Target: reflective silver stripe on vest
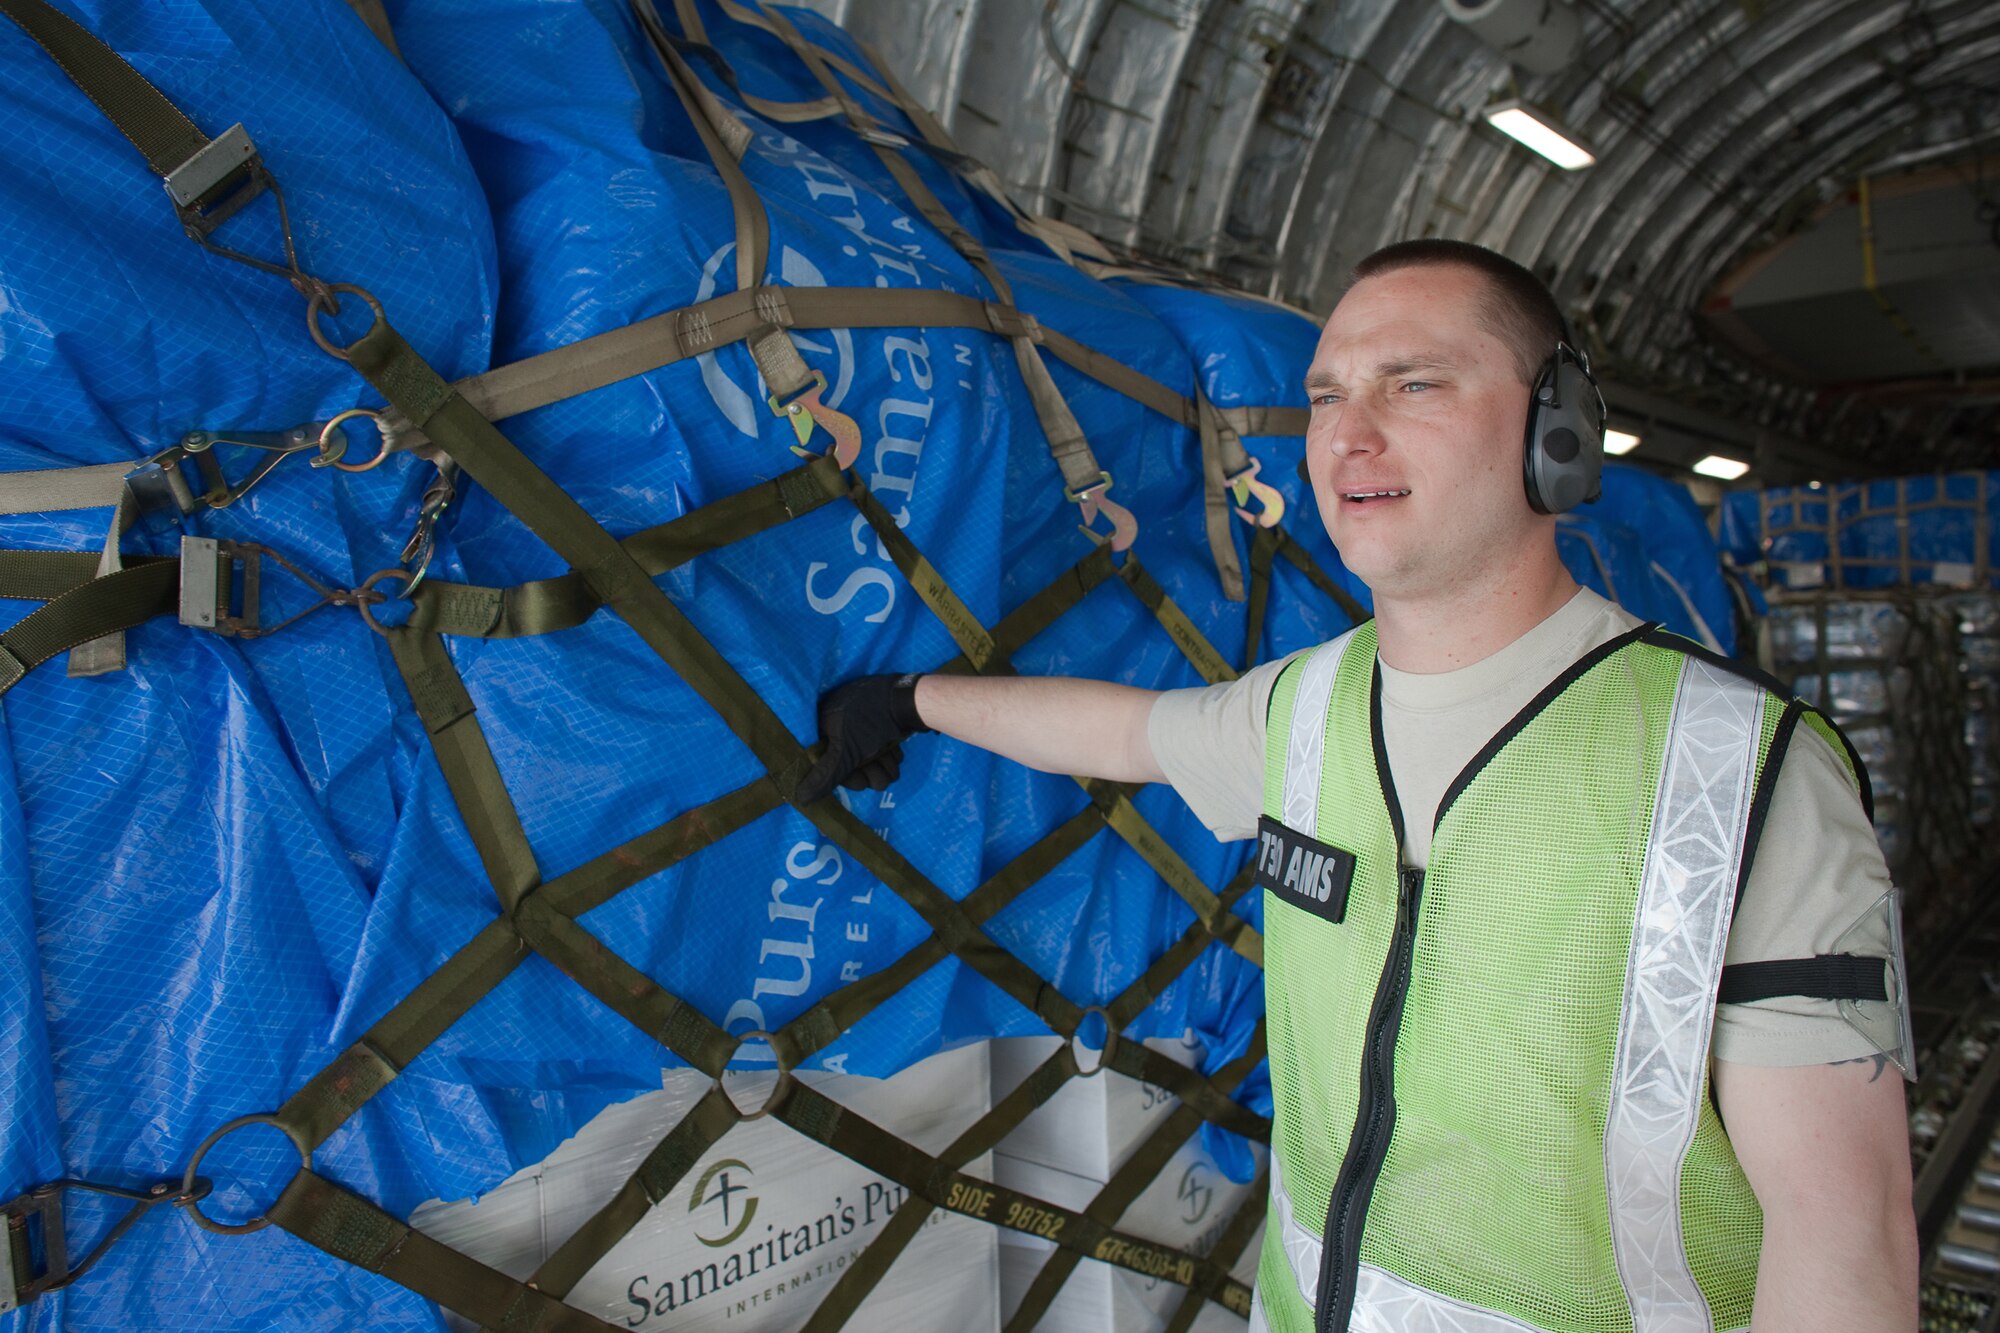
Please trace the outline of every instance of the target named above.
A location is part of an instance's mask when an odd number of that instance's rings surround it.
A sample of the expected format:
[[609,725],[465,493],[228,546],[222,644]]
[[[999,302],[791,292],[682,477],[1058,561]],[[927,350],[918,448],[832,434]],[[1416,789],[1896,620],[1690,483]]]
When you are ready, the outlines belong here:
[[1354,631],[1350,631],[1316,650],[1305,662],[1295,695],[1289,735],[1282,796],[1283,823],[1294,831],[1318,838],[1318,804],[1322,775],[1328,704],[1335,679]]
[[1308,1310],[1315,1309],[1318,1279],[1322,1262],[1323,1238],[1297,1223],[1289,1192],[1284,1184],[1277,1152],[1270,1156],[1270,1189],[1277,1206],[1280,1243],[1292,1275]]
[[1464,1304],[1424,1289],[1373,1265],[1362,1264],[1358,1271],[1355,1303],[1349,1326],[1350,1333],[1541,1333],[1533,1326],[1505,1314]]
[[1631,1308],[1635,1333],[1712,1333],[1712,1315],[1684,1252],[1679,1186],[1684,1159],[1698,1127],[1718,985],[1746,833],[1761,732],[1764,693],[1755,685],[1693,657],[1685,660],[1671,721],[1642,878],[1627,971],[1605,1138],[1605,1165],[1615,1259]]

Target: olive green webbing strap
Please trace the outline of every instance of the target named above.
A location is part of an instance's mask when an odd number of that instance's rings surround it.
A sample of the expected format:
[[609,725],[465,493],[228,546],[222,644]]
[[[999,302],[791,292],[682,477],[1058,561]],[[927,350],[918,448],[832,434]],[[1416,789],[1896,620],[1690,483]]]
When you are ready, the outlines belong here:
[[1269,1167],[1258,1173],[1250,1189],[1209,1253],[1210,1269],[1192,1284],[1164,1328],[1163,1333],[1188,1333],[1208,1301],[1216,1299],[1247,1319],[1251,1311],[1247,1292],[1240,1307],[1231,1303],[1233,1292],[1216,1290],[1212,1273],[1229,1274],[1256,1236],[1268,1210],[1269,1200]]
[[[67,551],[0,550],[0,599],[48,602],[84,586],[98,577],[100,556],[94,553]],[[131,566],[164,560],[173,564],[172,558],[136,557],[126,561]]]
[[[583,574],[593,588],[738,734],[784,790],[794,785],[809,759],[782,723],[609,534],[446,384],[384,320],[349,350],[355,366],[415,424],[427,431],[469,474]],[[821,801],[804,813],[910,904],[965,962],[1061,1031],[1072,1030],[1081,1011],[1066,999],[1052,995],[1038,976],[968,922],[955,904],[882,838],[833,801]],[[532,896],[522,902],[523,911],[536,903]]]
[[[1250,961],[1262,966],[1262,937],[1248,922],[1223,908],[1217,898],[1130,801],[1131,788],[1099,780],[1077,778],[1102,813],[1107,825],[1138,852],[1221,942]],[[894,562],[978,670],[990,674],[1012,674],[1012,665],[997,654],[991,637],[888,514],[857,479],[852,488],[856,503]],[[1151,611],[1190,660],[1213,682],[1235,678],[1235,672],[1129,552],[1118,576]]]
[[[31,556],[74,556],[78,553],[43,553],[19,552],[11,562],[22,581],[18,586],[33,600],[46,590],[57,595],[0,634],[0,696],[9,690],[36,667],[69,650],[111,634],[136,627],[155,616],[176,613],[179,602],[179,561],[174,559],[134,561],[117,571],[62,590],[70,574],[70,561],[32,560]],[[96,569],[97,556],[80,556]]]
[[[1182,1102],[1116,1170],[1084,1210],[1084,1216],[1104,1227],[1114,1227],[1202,1123],[1201,1112]],[[1006,1333],[1032,1333],[1081,1259],[1103,1257],[1098,1253],[1062,1246],[1049,1256],[1006,1326]],[[1220,1301],[1241,1315],[1250,1314],[1250,1289],[1204,1261],[1174,1279],[1189,1287],[1202,1280]],[[1262,1035],[1246,1052],[1216,1073],[1216,1084],[1234,1090],[1264,1058]]]
[[[1001,303],[1014,305],[1011,285],[978,242],[944,206],[898,150],[876,122],[840,84],[831,67],[780,11],[762,10],[763,26],[791,48],[826,90],[841,105],[851,129],[869,145],[921,215],[986,280]],[[1101,483],[1102,471],[1080,426],[1036,350],[1033,340],[1024,333],[1011,339],[1023,381],[1068,493],[1077,495]],[[731,5],[724,8],[734,17],[751,15],[752,11]]]
[[[498,421],[678,363],[777,328],[965,328],[1036,344],[1081,374],[1192,430],[1201,420],[1195,401],[1021,312],[1006,301],[990,301],[947,291],[890,288],[762,286],[731,292],[611,330],[458,381],[455,387],[485,418]],[[1297,434],[1304,431],[1279,429],[1287,413],[1305,416],[1303,408],[1240,407],[1215,409],[1217,420],[1238,436]],[[400,449],[421,446],[428,438],[396,414],[391,428]]]
[[[846,482],[833,458],[825,456],[665,523],[621,539],[623,547],[650,577],[656,577],[709,552],[757,535],[846,496]],[[413,608],[408,627],[464,636],[506,638],[552,633],[584,623],[603,605],[585,580],[575,572],[502,589],[427,580],[410,594]]]
[[1244,574],[1235,544],[1234,517],[1228,494],[1228,479],[1247,470],[1250,463],[1238,436],[1222,422],[1213,404],[1197,388],[1198,438],[1200,449],[1205,532],[1225,597],[1233,601],[1245,600]]
[[1239,673],[1143,566],[1135,555],[1128,555],[1119,572],[1120,579],[1163,628],[1207,684],[1220,684],[1236,679]]
[[528,1282],[558,1299],[565,1296],[655,1207],[666,1199],[706,1153],[743,1118],[720,1084],[710,1089],[651,1150],[613,1196],[541,1263]]
[[[545,1263],[534,1279],[544,1289],[564,1294],[623,1238],[652,1205],[667,1195],[692,1163],[740,1118],[726,1096],[715,1089],[649,1155],[609,1202]],[[927,971],[952,955],[943,941],[933,934],[887,967],[843,986],[772,1035],[770,1046],[782,1069],[795,1069]],[[963,908],[976,923],[992,918],[1098,831],[1096,823],[1079,814],[1037,842],[964,899]],[[725,1117],[715,1101],[730,1109]]]
[[[288,1099],[277,1117],[315,1149],[508,975],[527,955],[528,945],[508,917],[493,920],[370,1027],[364,1035]],[[783,803],[768,778],[761,778],[638,836],[533,890],[527,897],[569,916],[583,915],[626,889],[688,858],[754,822]]]
[[1372,619],[1371,613],[1333,579],[1290,535],[1279,528],[1259,528],[1251,540],[1251,575],[1245,649],[1246,668],[1257,663],[1267,615],[1274,560],[1281,555],[1307,578],[1316,589],[1325,595],[1356,625]]
[[554,1333],[615,1330],[621,1326],[609,1324],[489,1267],[415,1229],[359,1195],[309,1169],[301,1169],[266,1214],[272,1222],[329,1255],[382,1276],[487,1328]]
[[390,650],[431,744],[434,755],[503,911],[510,912],[541,880],[541,874],[518,815],[478,721],[473,701],[439,635],[405,626],[385,631]]
[[[753,138],[753,132],[705,86],[686,64],[648,2],[633,7],[711,161],[724,182],[730,201],[737,239],[736,270],[738,291],[752,291],[760,285],[768,260],[770,237],[768,213],[740,163]],[[777,322],[767,321],[747,335],[746,342],[769,393],[782,400],[795,398],[814,383],[814,376],[788,333]]]
[[938,1157],[926,1153],[803,1084],[794,1084],[772,1113],[793,1128],[938,1207],[1001,1226],[1043,1236],[1059,1246],[1130,1271],[1187,1284],[1199,1275],[1206,1262],[1163,1245],[1128,1235],[1077,1212],[964,1173]]
[[209,144],[209,138],[147,80],[105,44],[67,16],[42,0],[0,0],[0,10],[34,40],[144,157],[155,174],[165,178]]

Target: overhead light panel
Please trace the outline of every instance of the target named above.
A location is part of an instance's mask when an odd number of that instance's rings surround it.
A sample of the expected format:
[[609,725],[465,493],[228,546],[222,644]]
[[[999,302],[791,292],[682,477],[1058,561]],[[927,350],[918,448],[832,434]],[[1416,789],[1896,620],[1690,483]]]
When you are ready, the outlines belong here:
[[1739,479],[1750,471],[1750,466],[1747,462],[1721,455],[1708,455],[1693,464],[1691,469],[1698,474],[1726,481]]
[[1640,437],[1632,433],[1608,428],[1604,434],[1603,452],[1610,455],[1625,455],[1634,450],[1640,443]]
[[1566,170],[1575,170],[1592,165],[1596,159],[1572,134],[1547,113],[1511,99],[1489,106],[1483,114],[1494,127]]

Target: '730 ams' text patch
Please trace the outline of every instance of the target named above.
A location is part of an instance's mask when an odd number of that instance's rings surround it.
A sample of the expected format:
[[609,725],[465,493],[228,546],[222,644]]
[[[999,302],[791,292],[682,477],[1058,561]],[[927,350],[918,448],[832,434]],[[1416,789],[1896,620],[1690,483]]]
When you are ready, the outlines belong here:
[[1260,818],[1254,883],[1295,906],[1336,924],[1343,921],[1357,861],[1354,854],[1306,836],[1267,816]]

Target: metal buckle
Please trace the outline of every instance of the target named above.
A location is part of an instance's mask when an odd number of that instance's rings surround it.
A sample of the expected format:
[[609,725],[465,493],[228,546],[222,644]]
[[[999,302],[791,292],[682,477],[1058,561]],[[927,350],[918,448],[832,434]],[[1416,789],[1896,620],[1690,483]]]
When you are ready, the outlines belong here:
[[906,136],[877,126],[872,126],[866,129],[858,131],[857,135],[861,140],[874,146],[896,149],[908,148],[911,142]]
[[[182,624],[231,636],[255,635],[258,631],[258,607],[261,578],[260,564],[256,550],[245,552],[238,543],[184,535],[181,545],[179,620]],[[239,562],[244,566],[242,615],[231,614],[235,567]]]
[[[190,430],[174,445],[127,474],[125,479],[150,530],[166,531],[197,503],[213,508],[226,508],[251,490],[289,456],[312,449],[321,449],[323,457],[339,458],[346,448],[346,434],[335,424],[306,423],[281,432]],[[231,483],[214,451],[218,445],[263,451],[269,456],[260,459],[240,481]],[[198,494],[170,470],[192,458],[207,489]]]
[[[261,544],[183,536],[181,546],[179,619],[182,624],[228,636],[250,639],[278,632],[323,606],[338,605],[360,608],[374,597],[364,591],[334,588],[320,582],[276,550]],[[319,600],[274,624],[262,625],[259,613],[262,576],[261,560],[268,557],[318,595]],[[240,613],[231,610],[237,603],[235,570],[239,564],[243,569]]]
[[[212,1186],[207,1179],[191,1174],[184,1180],[162,1181],[142,1191],[72,1179],[50,1182],[0,1206],[0,1217],[5,1219],[5,1243],[0,1245],[0,1314],[17,1309],[44,1294],[68,1286],[84,1276],[121,1236],[154,1207],[164,1204],[187,1207],[207,1196]],[[133,1206],[77,1264],[70,1263],[64,1224],[63,1195],[68,1191],[88,1192],[132,1201]],[[32,1228],[39,1222],[43,1268],[36,1272]]]
[[209,233],[262,193],[271,180],[245,127],[239,122],[210,142],[165,177],[164,184],[184,227],[197,241],[205,241]]

